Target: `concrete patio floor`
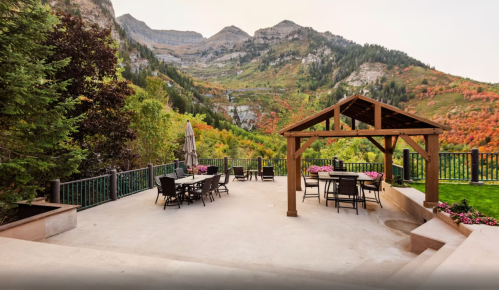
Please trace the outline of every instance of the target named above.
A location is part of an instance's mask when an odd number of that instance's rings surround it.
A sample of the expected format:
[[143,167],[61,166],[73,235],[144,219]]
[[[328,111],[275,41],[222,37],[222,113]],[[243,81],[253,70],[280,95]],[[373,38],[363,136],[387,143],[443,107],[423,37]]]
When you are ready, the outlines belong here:
[[79,212],[77,229],[46,239],[46,243],[148,257],[156,259],[166,259],[271,274],[284,275],[289,277],[375,287],[381,287],[385,281],[399,269],[414,259],[416,255],[409,252],[409,231],[418,226],[418,222],[390,201],[382,197],[383,208],[369,202],[366,209],[359,209],[359,216],[354,210],[340,209],[339,215],[331,202],[327,208],[323,199],[320,204],[316,198],[310,198],[301,203],[302,192],[297,192],[297,203],[298,217],[287,217],[286,177],[277,177],[275,182],[250,181],[229,183],[230,195],[224,193],[213,202],[206,200],[205,208],[199,200],[190,205],[184,204],[181,208],[169,207],[164,211],[161,202],[155,205],[156,188]]

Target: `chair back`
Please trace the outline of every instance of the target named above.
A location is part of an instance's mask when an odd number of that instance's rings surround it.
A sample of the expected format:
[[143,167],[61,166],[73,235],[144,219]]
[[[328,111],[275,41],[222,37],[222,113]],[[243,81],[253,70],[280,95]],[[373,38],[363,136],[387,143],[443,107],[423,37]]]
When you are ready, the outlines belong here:
[[216,166],[209,166],[207,169],[207,175],[216,175],[218,173],[218,169],[220,169]]
[[177,179],[177,177],[175,173],[168,173],[170,174],[165,174],[164,176],[172,178]]
[[379,173],[375,179],[374,183],[378,190],[379,192],[381,184],[382,179],[383,181],[384,173]]
[[244,172],[243,167],[233,167],[235,177],[236,176],[244,176]]
[[358,194],[357,187],[357,178],[355,177],[340,177],[339,180],[338,185],[339,183],[338,193],[344,195],[356,195]]
[[230,179],[230,173],[232,169],[233,168],[229,168],[225,173],[225,177],[223,183],[225,185],[229,183]]
[[164,175],[161,175],[154,177],[156,186],[159,187],[161,187],[161,182],[160,180],[163,176],[164,178]]
[[274,167],[263,167],[262,172],[262,176],[273,176],[274,174]]
[[162,176],[160,179],[161,186],[163,195],[171,197],[176,197],[176,190],[175,179],[170,177]]
[[178,179],[182,178],[186,176],[183,169],[179,167],[180,168],[176,168],[175,171],[175,173],[177,177],[177,179]]
[[209,178],[205,179],[203,185],[202,189],[202,193],[200,194],[205,194],[209,192],[212,185],[212,184],[214,177]]
[[213,180],[212,182],[211,189],[212,191],[217,189],[219,187],[219,183],[221,176],[220,174],[217,174],[213,176]]

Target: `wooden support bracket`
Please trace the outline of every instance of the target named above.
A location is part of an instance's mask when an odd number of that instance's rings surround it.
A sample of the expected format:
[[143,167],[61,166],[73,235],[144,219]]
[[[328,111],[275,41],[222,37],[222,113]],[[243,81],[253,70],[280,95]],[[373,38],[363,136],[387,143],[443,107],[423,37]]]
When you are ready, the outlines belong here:
[[293,158],[295,159],[299,158],[300,155],[315,141],[318,137],[315,136],[310,138],[293,154]]
[[413,140],[413,139],[406,135],[400,135],[401,138],[407,143],[423,157],[426,161],[430,161],[430,155]]
[[385,148],[380,144],[372,137],[371,136],[367,136],[366,138],[381,151],[384,153],[385,153]]

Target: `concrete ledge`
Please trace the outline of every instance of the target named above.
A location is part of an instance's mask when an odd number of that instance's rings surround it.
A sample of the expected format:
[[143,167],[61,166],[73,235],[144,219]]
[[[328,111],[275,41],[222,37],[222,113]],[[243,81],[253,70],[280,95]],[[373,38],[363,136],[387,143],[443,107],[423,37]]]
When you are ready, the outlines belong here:
[[39,198],[33,201],[30,206],[25,200],[17,203],[19,207],[18,214],[20,219],[14,222],[0,226],[0,236],[4,237],[34,241],[39,241],[66,231],[76,228],[77,224],[76,210],[81,206],[77,205],[69,205],[48,203]]
[[409,214],[422,223],[430,220],[436,216],[432,213],[432,209],[426,208],[423,206],[425,198],[425,194],[413,188],[401,188],[393,187],[389,184],[383,181],[382,186],[382,194],[391,200]]

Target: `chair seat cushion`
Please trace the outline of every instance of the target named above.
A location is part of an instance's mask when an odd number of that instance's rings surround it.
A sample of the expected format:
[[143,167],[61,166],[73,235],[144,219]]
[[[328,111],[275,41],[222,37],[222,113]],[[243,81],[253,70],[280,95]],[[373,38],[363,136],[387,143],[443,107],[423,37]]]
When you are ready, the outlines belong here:
[[272,178],[275,176],[269,175],[266,175],[262,176],[262,178]]
[[374,185],[363,185],[362,187],[366,189],[377,190],[379,189]]

